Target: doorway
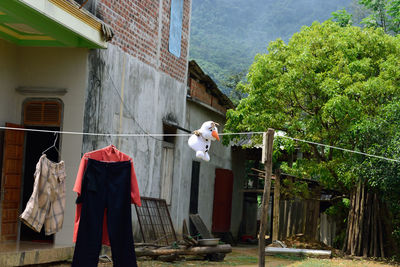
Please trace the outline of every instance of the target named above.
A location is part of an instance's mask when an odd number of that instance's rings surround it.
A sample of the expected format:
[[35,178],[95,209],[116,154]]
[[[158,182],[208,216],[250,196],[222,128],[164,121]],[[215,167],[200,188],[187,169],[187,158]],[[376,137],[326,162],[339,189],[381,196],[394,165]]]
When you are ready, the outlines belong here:
[[[60,137],[56,139],[56,135],[51,132],[39,132],[27,131],[25,135],[25,144],[24,148],[25,152],[24,157],[22,183],[21,206],[21,212],[25,210],[26,205],[30,198],[33,191],[34,179],[34,175],[37,164],[44,151],[53,145],[56,140],[55,147],[58,149],[52,148],[45,152],[48,159],[54,162],[59,162],[60,158],[59,152],[60,142]],[[61,101],[54,99],[30,99],[25,102],[23,107],[24,113],[23,119],[25,128],[40,130],[55,131],[60,131],[62,108]],[[28,241],[48,243],[53,243],[54,239],[54,235],[45,235],[43,226],[40,233],[33,230],[23,223],[20,223],[20,241]]]
[[215,171],[214,198],[213,206],[212,227],[212,233],[226,233],[230,231],[231,219],[232,200],[233,190],[233,172],[230,170],[217,168]]
[[199,185],[199,178],[200,166],[200,162],[196,161],[192,161],[192,168],[191,183],[190,200],[189,213],[192,214],[197,214],[198,212],[198,205]]
[[[192,169],[191,180],[190,199],[189,210],[189,214],[197,214],[198,212],[198,205],[199,185],[199,184],[200,162],[196,161],[192,161]],[[195,235],[197,231],[191,221],[189,223],[189,230],[191,235]]]
[[[24,210],[29,199],[33,191],[34,175],[36,169],[36,165],[42,155],[42,152],[54,144],[55,136],[53,133],[39,132],[26,132],[25,150],[23,182],[22,195],[22,211]],[[52,243],[55,235],[46,236],[44,233],[44,225],[41,230],[40,234],[21,222],[20,235],[20,241],[28,241]],[[54,162],[59,162],[59,157],[58,152],[53,148],[45,152],[48,159]],[[38,126],[34,127],[28,127],[31,129],[59,131],[60,127],[41,127]],[[59,139],[58,138],[56,144],[57,150],[59,147]]]

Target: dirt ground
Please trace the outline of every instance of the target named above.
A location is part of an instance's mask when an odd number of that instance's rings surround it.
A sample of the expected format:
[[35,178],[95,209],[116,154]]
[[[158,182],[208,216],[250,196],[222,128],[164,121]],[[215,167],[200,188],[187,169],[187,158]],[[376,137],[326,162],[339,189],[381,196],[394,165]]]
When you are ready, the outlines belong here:
[[[257,266],[258,258],[257,246],[240,246],[232,248],[232,253],[227,254],[223,262],[216,262],[206,261],[199,257],[186,258],[185,260],[172,263],[169,263],[157,261],[138,260],[138,267],[145,267],[184,266],[210,266],[217,267],[221,266],[225,267],[230,266]],[[288,259],[284,258],[280,258],[267,256],[265,261],[269,262],[267,266],[275,267],[282,266],[287,266],[295,261]]]
[[[229,266],[252,267],[258,266],[258,255],[257,246],[239,246],[237,247],[233,247],[233,251],[226,256],[223,262],[213,262],[192,258],[188,258],[183,261],[178,261],[173,263],[169,263],[157,261],[142,260],[138,261],[139,267],[149,267],[186,266],[203,266],[224,267]],[[324,259],[306,258],[282,256],[266,256],[266,266],[271,267],[350,267],[386,267],[400,266],[400,265],[392,264],[369,260],[356,260],[341,258]]]
[[[139,258],[138,263],[138,267],[190,267],[188,266],[194,267],[198,266],[205,267],[225,267],[229,266],[250,267],[254,267],[258,266],[258,251],[256,245],[249,246],[241,245],[232,248],[232,253],[227,254],[223,262],[212,262],[199,257],[189,257],[183,258],[174,262],[165,262],[143,258]],[[391,264],[377,261],[360,259],[348,259],[340,257],[336,257],[331,259],[326,259],[304,258],[292,256],[266,256],[266,266],[271,267],[354,267],[387,267],[400,266],[400,264],[392,263]],[[60,264],[41,265],[39,266],[69,267],[71,263],[58,263]],[[112,263],[99,263],[98,267],[112,267]]]

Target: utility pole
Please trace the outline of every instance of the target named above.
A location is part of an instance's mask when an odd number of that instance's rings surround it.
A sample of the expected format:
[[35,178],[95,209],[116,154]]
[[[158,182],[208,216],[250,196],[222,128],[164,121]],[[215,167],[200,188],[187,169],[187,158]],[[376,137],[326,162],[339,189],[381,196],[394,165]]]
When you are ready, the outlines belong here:
[[259,267],[265,267],[265,235],[267,226],[268,216],[268,208],[270,196],[271,181],[272,175],[272,155],[273,149],[274,133],[275,133],[274,129],[269,128],[267,133],[264,132],[263,137],[263,143],[262,160],[264,164],[265,172],[265,179],[263,195],[262,202],[262,206],[260,222],[259,241]]

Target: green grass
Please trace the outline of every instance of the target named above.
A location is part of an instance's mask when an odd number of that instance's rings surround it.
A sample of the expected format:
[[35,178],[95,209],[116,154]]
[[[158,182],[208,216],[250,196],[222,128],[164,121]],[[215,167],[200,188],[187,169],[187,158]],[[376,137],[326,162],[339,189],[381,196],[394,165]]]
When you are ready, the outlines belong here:
[[275,255],[274,256],[274,257],[287,260],[296,261],[301,261],[306,259],[306,257],[291,255],[277,254]]
[[[337,265],[332,265],[332,264],[329,260],[313,259],[304,259],[303,262],[296,264],[296,267],[328,267],[339,266]],[[343,266],[345,266],[344,264]]]
[[255,264],[258,262],[258,258],[253,256],[232,256],[234,257],[229,257],[223,262],[219,262],[220,265],[221,263],[225,265],[235,266],[240,265]]

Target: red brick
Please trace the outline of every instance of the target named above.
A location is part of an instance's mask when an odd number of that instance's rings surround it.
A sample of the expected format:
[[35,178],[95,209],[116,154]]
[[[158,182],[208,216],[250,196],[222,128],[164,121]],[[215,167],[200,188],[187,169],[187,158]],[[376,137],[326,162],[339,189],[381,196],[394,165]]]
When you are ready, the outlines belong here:
[[[119,47],[124,51],[155,68],[158,68],[172,77],[182,82],[185,80],[188,51],[187,49],[188,43],[190,0],[184,0],[183,18],[182,25],[181,56],[177,58],[168,51],[170,12],[171,0],[166,0],[98,0],[98,12],[103,20],[113,28],[115,35],[111,43]],[[159,39],[159,11],[160,1],[162,1],[163,8],[162,12],[161,21],[160,66],[157,66],[157,52]]]

